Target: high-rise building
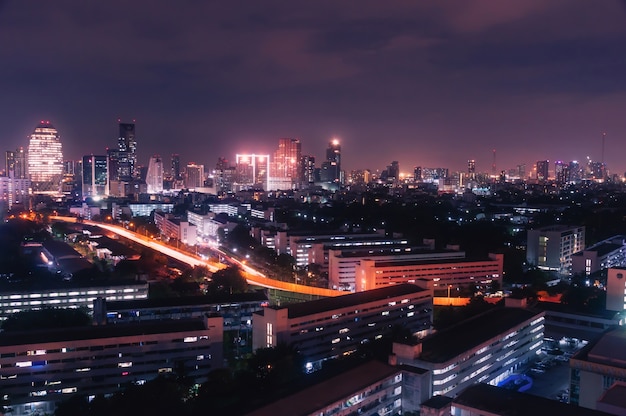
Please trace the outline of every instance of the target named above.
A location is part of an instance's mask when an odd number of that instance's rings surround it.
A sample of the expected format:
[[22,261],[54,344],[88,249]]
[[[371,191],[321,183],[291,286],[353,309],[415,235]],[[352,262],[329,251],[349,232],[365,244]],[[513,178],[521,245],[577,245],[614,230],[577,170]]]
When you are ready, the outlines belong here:
[[545,160],[541,161],[537,161],[536,164],[536,179],[539,181],[544,181],[548,180],[549,176],[549,162],[548,160]]
[[204,186],[204,179],[205,175],[204,170],[204,165],[200,164],[191,163],[187,165],[186,170],[185,187],[188,189],[192,189],[199,188]]
[[422,169],[420,166],[416,166],[414,169],[414,181],[417,182],[421,182],[422,180]]
[[125,182],[130,182],[134,177],[138,176],[137,169],[137,145],[135,137],[135,123],[123,123],[119,122],[119,127],[118,144],[116,149],[108,149],[109,163],[111,180]]
[[301,178],[300,174],[301,170],[300,166],[301,160],[301,143],[299,139],[285,138],[279,139],[279,146],[274,155],[274,159],[271,165],[270,177],[274,179],[276,183],[283,183],[285,187],[291,188],[295,185],[299,185]]
[[155,155],[150,158],[147,172],[146,176],[146,180],[147,190],[148,194],[155,194],[163,192],[163,161],[159,155]]
[[559,184],[564,184],[568,181],[569,177],[568,166],[563,163],[565,162],[558,160],[560,161],[555,161],[555,181]]
[[581,181],[583,177],[583,173],[580,165],[579,162],[574,160],[569,162],[569,166],[568,170],[569,176],[568,180],[573,183],[577,183]]
[[339,142],[337,139],[333,139],[329,144],[329,146],[326,151],[326,160],[322,163],[321,170],[321,180],[324,182],[328,182],[341,183],[341,147]]
[[108,171],[108,157],[103,155],[85,155],[82,160],[82,192],[83,198],[92,197],[103,197],[108,196],[109,192]]
[[243,154],[236,154],[236,182],[242,187],[246,188],[255,187],[259,187],[265,190],[269,190],[269,180],[270,162],[269,155]]
[[469,180],[470,179],[475,179],[476,175],[475,162],[475,160],[471,159],[472,160],[468,160],[468,165],[467,170]]
[[302,181],[302,186],[306,188],[311,185],[316,181],[314,176],[315,172],[315,157],[308,155],[302,155],[300,163],[301,172],[300,176]]
[[180,156],[177,154],[172,154],[171,159],[171,170],[170,174],[171,176],[171,180],[176,181],[181,179],[180,160]]
[[60,186],[63,173],[63,164],[62,145],[57,131],[49,121],[42,121],[35,129],[30,138],[28,153],[28,172],[30,176],[33,193],[38,194],[48,194],[55,195],[60,194]]

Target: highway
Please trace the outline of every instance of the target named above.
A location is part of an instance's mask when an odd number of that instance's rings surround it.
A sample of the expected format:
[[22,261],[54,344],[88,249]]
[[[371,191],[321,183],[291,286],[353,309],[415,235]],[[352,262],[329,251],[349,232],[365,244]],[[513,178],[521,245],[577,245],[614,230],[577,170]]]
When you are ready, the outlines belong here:
[[[189,265],[194,266],[206,266],[212,273],[227,266],[223,264],[202,259],[196,255],[171,247],[160,242],[136,233],[116,225],[108,224],[86,220],[82,222],[87,225],[100,227],[130,240],[143,245]],[[237,264],[241,267],[243,275],[249,284],[267,288],[291,292],[308,295],[326,297],[335,297],[350,293],[348,292],[309,286],[293,283],[275,280],[267,277],[258,271],[234,257],[220,250],[216,250],[221,256],[225,257],[231,262]],[[51,216],[50,220],[54,221],[77,222],[75,217]]]

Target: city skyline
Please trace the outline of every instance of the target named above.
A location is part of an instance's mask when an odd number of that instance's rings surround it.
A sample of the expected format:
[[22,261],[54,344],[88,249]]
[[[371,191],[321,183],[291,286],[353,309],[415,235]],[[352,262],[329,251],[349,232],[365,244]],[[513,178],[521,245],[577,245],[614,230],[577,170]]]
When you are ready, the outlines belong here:
[[[525,163],[528,171],[537,160],[559,160],[600,161],[603,155],[610,172],[623,175],[626,165],[620,156],[626,151],[626,122],[620,112],[626,103],[621,52],[626,45],[625,2],[531,1],[508,4],[487,0],[468,3],[450,1],[427,3],[330,2],[296,5],[271,1],[262,5],[250,4],[245,10],[226,4],[199,4],[174,8],[165,3],[127,3],[86,4],[37,2],[37,7],[16,2],[0,2],[0,27],[6,39],[20,39],[0,46],[2,85],[0,121],[5,128],[0,133],[6,152],[24,145],[38,119],[50,119],[59,131],[67,159],[79,160],[86,154],[100,154],[117,143],[116,119],[137,121],[138,164],[147,165],[150,155],[180,154],[182,160],[213,166],[219,156],[232,160],[236,153],[273,153],[277,138],[299,138],[303,153],[322,161],[327,142],[337,137],[342,143],[342,168],[347,172],[356,169],[380,170],[396,159],[402,172],[410,172],[414,166],[446,167],[464,172],[468,160],[476,160],[476,172],[492,172],[492,149],[497,150],[497,172]],[[606,131],[605,152],[600,148]]]

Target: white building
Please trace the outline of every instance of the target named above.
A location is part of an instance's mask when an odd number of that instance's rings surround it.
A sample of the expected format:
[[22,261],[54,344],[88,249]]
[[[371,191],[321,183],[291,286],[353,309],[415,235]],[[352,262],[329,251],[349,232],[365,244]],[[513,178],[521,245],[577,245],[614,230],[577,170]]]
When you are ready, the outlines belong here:
[[147,189],[147,193],[152,194],[157,194],[163,192],[163,163],[162,159],[159,155],[155,155],[149,158],[149,163],[146,178]]
[[618,235],[602,241],[572,255],[572,274],[583,274],[586,276],[604,269],[626,266],[626,236]]
[[[543,344],[544,312],[538,312],[523,308],[526,302],[518,301],[519,305],[496,308],[426,337],[412,344],[402,344],[394,343],[393,350],[397,364],[405,364],[425,369],[430,373],[431,392],[424,392],[423,400],[439,395],[445,395],[453,397],[465,388],[475,383],[485,383],[496,385],[513,373],[521,366],[535,356]],[[507,305],[512,305],[516,300],[508,299]]]
[[356,268],[365,260],[390,261],[390,260],[401,261],[409,261],[440,260],[445,262],[445,259],[465,259],[465,253],[460,251],[448,250],[427,250],[423,247],[415,247],[404,245],[380,248],[340,249],[333,248],[328,250],[328,273],[329,287],[333,289],[346,290],[353,292],[356,290]]
[[585,226],[579,226],[555,225],[532,230],[528,230],[527,241],[527,262],[543,270],[554,271],[564,275],[569,275],[572,271],[572,255],[585,249]]
[[476,259],[454,258],[404,260],[404,259],[379,260],[375,259],[363,259],[355,268],[355,290],[358,292],[400,283],[415,283],[426,284],[434,290],[456,289],[461,286],[468,286],[479,287],[483,289],[487,288],[494,282],[498,282],[501,286],[503,270],[503,254],[496,254],[490,253],[487,258]]
[[0,200],[4,201],[8,209],[10,209],[16,204],[23,204],[26,200],[29,194],[29,190],[31,183],[29,179],[18,179],[10,177],[0,177]]

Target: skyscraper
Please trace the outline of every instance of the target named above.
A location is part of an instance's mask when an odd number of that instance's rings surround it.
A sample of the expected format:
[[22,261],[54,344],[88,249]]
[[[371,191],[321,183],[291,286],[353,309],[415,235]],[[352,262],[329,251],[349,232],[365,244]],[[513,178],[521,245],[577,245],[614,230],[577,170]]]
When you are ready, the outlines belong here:
[[135,137],[135,123],[123,123],[119,122],[119,127],[118,144],[116,149],[108,149],[108,155],[110,160],[111,180],[129,182],[138,175],[137,168],[137,143]]
[[549,162],[548,160],[544,160],[542,161],[537,161],[536,166],[536,179],[539,181],[547,181],[549,177]]
[[563,163],[565,162],[558,160],[560,161],[555,161],[555,180],[558,184],[562,185],[568,182],[569,177],[568,166]]
[[152,194],[163,193],[163,163],[161,158],[159,155],[155,155],[150,158],[146,177],[147,193]]
[[329,182],[340,183],[341,179],[341,147],[337,139],[333,139],[329,144],[329,146],[326,151],[326,160],[322,163],[321,170],[321,180],[324,182]]
[[180,162],[180,156],[177,154],[172,154],[171,159],[171,173],[170,173],[172,181],[176,181],[181,179]]
[[108,157],[103,155],[85,155],[82,160],[82,192],[83,198],[92,197],[104,197],[109,195],[108,168]]
[[468,166],[467,168],[468,178],[472,180],[475,179],[476,175],[475,162],[475,160],[471,159],[472,160],[468,160]]
[[42,121],[35,129],[31,135],[28,150],[28,171],[30,176],[33,193],[38,194],[47,194],[56,195],[60,194],[60,185],[63,174],[63,164],[62,145],[57,131],[49,121]]
[[300,162],[302,186],[306,188],[315,182],[314,172],[315,174],[315,157],[308,155],[303,155]]
[[279,139],[279,148],[275,151],[273,161],[270,165],[270,176],[276,189],[291,189],[295,185],[299,185],[301,176],[301,169],[299,165],[301,161],[301,143],[299,139],[285,138]]
[[198,165],[194,163],[189,163],[186,168],[186,177],[185,184],[186,188],[191,189],[200,188],[198,187],[203,187],[204,183],[204,165]]

